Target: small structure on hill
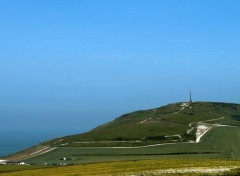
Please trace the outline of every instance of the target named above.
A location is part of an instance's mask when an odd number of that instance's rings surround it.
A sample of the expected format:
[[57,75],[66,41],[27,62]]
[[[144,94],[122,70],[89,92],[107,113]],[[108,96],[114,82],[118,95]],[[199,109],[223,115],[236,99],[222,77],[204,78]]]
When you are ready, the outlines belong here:
[[192,99],[191,90],[190,92],[190,96],[189,103],[192,103]]
[[29,165],[24,162],[19,162],[18,165]]

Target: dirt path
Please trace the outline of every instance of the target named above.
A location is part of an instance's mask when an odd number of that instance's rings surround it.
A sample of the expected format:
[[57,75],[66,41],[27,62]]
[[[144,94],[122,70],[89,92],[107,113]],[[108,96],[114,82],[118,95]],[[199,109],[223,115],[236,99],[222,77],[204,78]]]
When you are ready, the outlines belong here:
[[182,111],[186,108],[192,108],[189,103],[183,103],[180,105],[181,109],[180,110],[174,113],[175,114],[177,114]]
[[56,147],[44,146],[42,147],[37,150],[35,150],[31,152],[23,154],[19,156],[13,157],[15,156],[11,157],[11,156],[8,158],[6,159],[12,161],[16,161],[28,159],[33,157],[47,153],[56,149]]

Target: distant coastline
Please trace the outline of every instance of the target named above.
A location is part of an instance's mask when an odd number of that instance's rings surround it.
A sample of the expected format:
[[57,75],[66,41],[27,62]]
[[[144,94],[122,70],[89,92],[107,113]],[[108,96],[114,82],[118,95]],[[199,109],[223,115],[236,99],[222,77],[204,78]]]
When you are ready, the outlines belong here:
[[68,132],[64,131],[64,132],[59,130],[57,131],[48,131],[28,130],[22,130],[16,129],[18,130],[12,130],[0,129],[0,158],[2,158],[8,155],[15,153],[19,151],[38,144],[44,141],[55,138],[61,136],[67,135],[76,132]]

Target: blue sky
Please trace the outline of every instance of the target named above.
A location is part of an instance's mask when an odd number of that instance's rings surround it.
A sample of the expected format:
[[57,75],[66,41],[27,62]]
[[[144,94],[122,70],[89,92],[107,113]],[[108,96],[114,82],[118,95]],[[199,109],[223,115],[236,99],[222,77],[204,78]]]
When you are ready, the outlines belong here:
[[236,0],[180,0],[70,0],[43,0],[39,1],[23,0],[6,0],[0,2],[0,115],[1,119],[0,128],[4,130],[36,130],[40,133],[46,131],[61,135],[87,131],[100,124],[110,121],[122,114],[137,110],[158,107],[165,104],[188,100],[188,91],[192,91],[194,101],[216,101],[240,103],[240,83],[239,79],[240,55],[240,13],[239,8],[240,2]]

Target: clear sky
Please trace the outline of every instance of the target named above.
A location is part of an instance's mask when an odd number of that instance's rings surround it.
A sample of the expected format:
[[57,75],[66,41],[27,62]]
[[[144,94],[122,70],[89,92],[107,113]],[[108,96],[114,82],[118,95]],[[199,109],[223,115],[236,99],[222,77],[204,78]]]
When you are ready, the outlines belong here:
[[135,110],[152,108],[171,103],[187,100],[191,89],[194,101],[216,101],[240,103],[240,80],[239,76],[240,64],[240,1],[236,0],[81,0],[42,0],[38,1],[26,0],[0,0],[0,108],[0,130],[36,130],[40,133],[44,131],[59,131],[59,135],[86,131],[98,125],[109,121],[121,115]]

